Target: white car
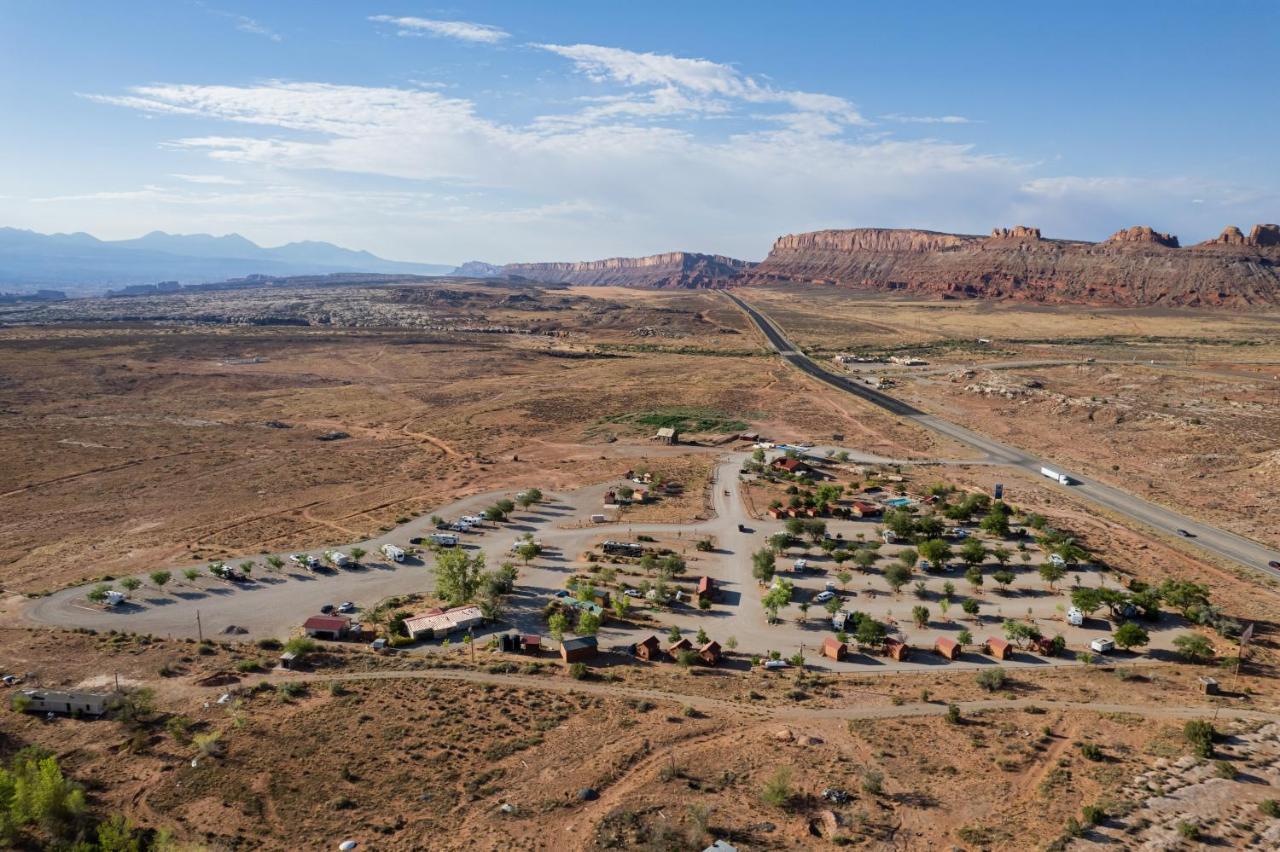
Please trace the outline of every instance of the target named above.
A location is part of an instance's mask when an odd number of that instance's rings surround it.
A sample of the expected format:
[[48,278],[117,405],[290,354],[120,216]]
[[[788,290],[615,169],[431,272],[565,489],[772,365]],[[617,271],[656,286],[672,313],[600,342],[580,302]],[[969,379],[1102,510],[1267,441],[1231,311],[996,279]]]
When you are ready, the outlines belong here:
[[763,666],[764,669],[769,670],[785,669],[790,667],[790,665],[787,661],[779,659],[774,661],[773,659],[764,661]]
[[626,597],[631,598],[639,599],[645,597],[640,591],[635,589],[628,588],[624,589],[623,593]]
[[814,601],[820,603],[824,603],[834,598],[836,594],[832,591],[824,591],[819,593],[814,597]]
[[1058,553],[1051,553],[1048,558],[1049,563],[1061,567],[1065,566],[1065,561]]
[[293,554],[289,556],[289,561],[297,565],[310,569],[317,567],[320,562],[316,557],[304,554]]
[[338,613],[348,613],[352,612],[357,608],[353,601],[343,601],[337,608]]
[[828,591],[835,592],[837,588],[836,584],[830,580],[825,583],[825,590]]
[[793,570],[802,572],[806,570],[808,565],[807,559],[802,558],[797,558],[793,564]]

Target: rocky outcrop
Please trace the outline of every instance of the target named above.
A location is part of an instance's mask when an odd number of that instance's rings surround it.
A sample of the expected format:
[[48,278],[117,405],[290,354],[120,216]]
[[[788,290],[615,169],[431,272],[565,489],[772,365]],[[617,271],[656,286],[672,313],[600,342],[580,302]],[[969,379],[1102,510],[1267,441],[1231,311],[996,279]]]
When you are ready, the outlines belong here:
[[754,264],[723,256],[683,252],[673,252],[636,258],[612,258],[585,262],[509,264],[501,268],[501,275],[547,283],[562,283],[596,286],[627,286],[661,288],[707,288],[724,286],[752,268]]
[[480,261],[469,261],[451,270],[451,276],[478,278],[487,278],[502,275],[500,266]]
[[1176,237],[1142,226],[1124,229],[1100,243],[1046,239],[1033,227],[997,228],[987,237],[917,230],[875,229],[833,230],[783,236],[777,240],[765,261],[743,275],[740,283],[803,282],[938,295],[947,298],[1005,298],[1057,303],[1189,306],[1239,306],[1280,304],[1280,227],[1260,224],[1247,237],[1231,227],[1219,239],[1181,249]]
[[1134,226],[1119,231],[1109,237],[1104,243],[1111,244],[1154,244],[1172,248],[1179,248],[1178,238],[1173,235],[1156,231],[1148,226]]
[[1229,246],[1236,246],[1260,248],[1267,248],[1280,246],[1280,225],[1272,224],[1259,224],[1254,226],[1247,238],[1236,226],[1227,226],[1218,237],[1201,243],[1196,247]]

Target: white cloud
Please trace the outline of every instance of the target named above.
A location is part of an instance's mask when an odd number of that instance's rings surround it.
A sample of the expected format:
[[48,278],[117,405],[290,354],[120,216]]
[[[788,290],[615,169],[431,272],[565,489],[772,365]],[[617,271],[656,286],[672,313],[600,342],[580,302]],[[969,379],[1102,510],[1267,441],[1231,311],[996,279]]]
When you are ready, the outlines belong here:
[[570,59],[578,70],[599,82],[613,82],[632,87],[650,87],[655,92],[685,92],[693,97],[686,102],[718,104],[717,97],[759,104],[783,104],[799,112],[825,114],[846,124],[868,124],[850,101],[840,97],[812,92],[779,90],[759,82],[728,65],[704,59],[692,59],[663,54],[637,52],[618,48],[585,44],[565,45],[533,43],[533,47]]
[[176,173],[169,176],[190,183],[205,185],[242,185],[243,181],[216,174],[186,174]]
[[429,35],[479,43],[496,44],[508,38],[510,34],[495,26],[470,22],[429,19],[416,17],[399,17],[387,15],[376,15],[368,19],[375,22],[393,24],[400,28],[396,34],[400,36],[416,36]]
[[931,116],[915,116],[898,113],[893,113],[883,116],[884,120],[898,123],[915,124],[946,124],[955,125],[977,123],[972,119],[963,116],[955,115]]
[[236,28],[240,31],[264,37],[274,42],[278,42],[282,41],[282,36],[263,25],[256,20],[246,16],[234,16],[236,20]]

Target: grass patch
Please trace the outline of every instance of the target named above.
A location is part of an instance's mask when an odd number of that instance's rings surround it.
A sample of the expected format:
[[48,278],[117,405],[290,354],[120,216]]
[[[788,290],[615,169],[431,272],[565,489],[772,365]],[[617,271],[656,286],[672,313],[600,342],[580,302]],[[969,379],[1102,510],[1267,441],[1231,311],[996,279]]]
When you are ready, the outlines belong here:
[[615,416],[605,420],[610,423],[641,425],[655,429],[666,428],[674,428],[682,432],[703,433],[729,433],[742,431],[747,428],[747,424],[715,410],[695,407],[671,407]]

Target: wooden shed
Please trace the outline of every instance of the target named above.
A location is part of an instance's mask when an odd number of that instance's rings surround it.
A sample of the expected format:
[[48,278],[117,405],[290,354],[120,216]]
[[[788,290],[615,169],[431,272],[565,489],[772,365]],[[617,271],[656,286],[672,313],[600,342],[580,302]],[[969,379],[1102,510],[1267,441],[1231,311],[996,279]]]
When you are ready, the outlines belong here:
[[662,655],[662,649],[660,641],[656,636],[652,635],[635,644],[635,656],[646,661],[657,661],[661,659]]
[[946,659],[954,661],[960,657],[961,651],[961,646],[957,641],[949,637],[938,637],[935,641],[934,652]]
[[599,647],[595,636],[584,636],[564,640],[561,644],[561,656],[565,662],[570,663],[588,660],[595,656]]
[[698,650],[698,656],[706,663],[713,666],[718,664],[722,655],[721,647],[717,641],[711,640]]
[[692,642],[687,638],[682,638],[668,647],[667,654],[675,660],[682,651],[692,651],[693,647]]
[[885,640],[882,651],[884,656],[889,657],[896,661],[905,661],[909,656],[911,647],[899,639],[889,638]]
[[844,660],[848,653],[848,644],[834,637],[827,637],[823,643],[821,651],[822,655],[837,661]]
[[992,637],[985,640],[984,647],[986,653],[996,659],[1002,660],[1006,660],[1011,656],[1012,650],[1010,643],[1003,639]]
[[717,591],[715,581],[712,577],[702,576],[699,580],[696,592],[696,600],[706,599],[714,602],[717,597]]

